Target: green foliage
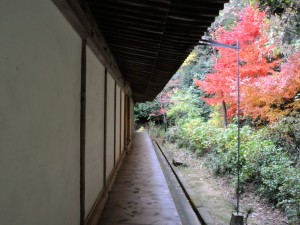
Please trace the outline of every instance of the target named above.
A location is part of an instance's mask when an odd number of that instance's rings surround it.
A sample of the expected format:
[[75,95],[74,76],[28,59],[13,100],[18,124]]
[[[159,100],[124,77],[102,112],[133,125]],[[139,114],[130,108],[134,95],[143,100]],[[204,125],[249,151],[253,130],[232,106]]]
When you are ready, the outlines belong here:
[[300,2],[297,0],[257,0],[261,8],[267,11],[269,15],[269,20],[268,22],[270,26],[269,39],[270,44],[273,44],[277,46],[277,51],[275,54],[281,53],[285,56],[290,56],[299,51],[300,49]]
[[[220,107],[208,107],[202,99],[206,97],[213,97],[213,95],[207,95],[193,84],[195,79],[203,81],[208,73],[212,73],[212,66],[218,52],[206,46],[197,46],[174,76],[171,81],[159,96],[159,100],[149,103],[138,104],[135,109],[136,118],[140,121],[149,119],[149,114],[156,114],[163,106],[167,113],[166,117],[169,127],[166,132],[154,122],[150,122],[148,131],[152,137],[160,137],[165,136],[166,139],[194,152],[199,156],[205,156],[208,166],[216,175],[229,175],[236,183],[237,163],[237,126],[235,120],[225,129]],[[300,148],[300,117],[294,109],[287,117],[273,124],[263,124],[263,119],[260,124],[269,127],[261,127],[256,130],[252,128],[253,124],[250,115],[248,120],[249,124],[244,121],[241,130],[240,162],[242,166],[241,175],[241,184],[245,187],[250,183],[255,186],[258,194],[285,210],[291,224],[297,224],[300,220],[300,162],[299,158]],[[249,4],[254,6],[260,3],[261,9],[268,9],[268,17],[263,20],[266,24],[266,30],[261,30],[264,37],[263,47],[276,46],[268,58],[271,61],[281,56],[284,63],[289,57],[300,50],[300,2],[296,0],[232,0],[210,28],[211,33],[221,27],[226,31],[232,31],[237,24],[237,12]],[[252,95],[255,100],[261,100],[263,95],[254,96],[256,92]],[[246,30],[253,29],[253,26],[245,26]],[[298,94],[294,98],[295,102],[299,101]],[[269,93],[268,88],[259,88]],[[275,70],[279,73],[282,65]],[[253,60],[255,67],[258,61]],[[293,85],[298,86],[294,79]],[[269,79],[269,73],[264,78]],[[237,110],[232,110],[234,116]],[[262,55],[261,48],[258,55]],[[228,92],[228,96],[235,92]],[[267,82],[262,82],[267,86]],[[223,88],[224,84],[219,84]],[[158,117],[150,117],[157,119]]]
[[185,61],[177,72],[172,79],[178,80],[178,84],[177,89],[171,96],[167,114],[169,119],[174,122],[174,121],[186,116],[190,117],[199,116],[204,117],[207,121],[210,111],[210,107],[208,107],[202,98],[205,96],[203,91],[197,88],[194,84],[194,79],[203,79],[207,73],[211,71],[212,65],[211,49],[206,46],[197,46],[194,50]]
[[268,7],[271,13],[282,14],[285,12],[283,11],[288,9],[286,8],[291,8],[295,10],[298,8],[299,4],[298,0],[258,0],[259,3],[261,7],[265,9],[266,8]]
[[189,78],[189,82],[185,82],[184,79],[186,79],[185,77],[183,80],[183,84],[184,84],[188,85],[185,87],[189,88],[193,84],[193,80],[194,78],[199,79],[204,79],[205,75],[210,72],[211,73],[213,61],[212,63],[212,58],[214,54],[213,49],[207,46],[196,46],[194,50],[191,54],[193,57],[188,61],[181,67],[180,72],[186,74]]
[[[262,141],[260,132],[255,132],[248,126],[244,126],[241,130],[241,136],[240,159],[240,163],[242,167],[241,179],[242,183],[255,181],[258,173],[256,165],[258,160],[257,156],[266,149],[274,147],[274,146],[271,142],[266,140]],[[233,124],[230,124],[227,129],[223,127],[221,132],[214,136],[215,142],[215,147],[213,150],[216,160],[218,166],[217,168],[214,164],[213,168],[218,170],[214,173],[222,174],[235,172],[237,167],[237,125]]]
[[237,17],[237,12],[244,8],[247,3],[247,1],[243,0],[230,0],[230,3],[226,4],[225,5],[224,9],[220,12],[220,15],[216,18],[214,23],[211,25],[210,30],[211,32],[219,28],[219,27],[223,27],[227,30],[231,30],[235,25],[236,27]]
[[[242,167],[240,179],[241,179],[242,191],[247,184],[251,183],[255,185],[259,194],[264,198],[283,208],[288,216],[292,225],[294,221],[299,221],[300,195],[300,170],[294,166],[290,157],[287,151],[277,146],[275,142],[265,137],[270,134],[268,129],[255,130],[249,126],[242,126],[241,132],[240,163]],[[197,117],[190,118],[186,117],[182,119],[177,123],[175,135],[179,146],[187,148],[200,156],[206,155],[207,165],[215,174],[220,175],[228,174],[233,175],[237,173],[237,124],[231,124],[226,128],[219,126],[220,115],[215,112],[212,118],[206,122],[201,118]],[[236,182],[235,175],[233,181]]]
[[214,140],[209,137],[212,137],[215,132],[217,132],[217,128],[216,128],[212,126],[207,126],[207,123],[204,122],[203,119],[199,118],[193,118],[195,119],[183,120],[179,123],[179,137],[178,142],[179,146],[186,147],[195,152],[199,156],[204,154],[204,153],[209,151],[213,145]]
[[288,152],[290,157],[294,163],[296,167],[298,167],[299,169],[300,163],[300,117],[298,113],[294,113],[294,114],[288,116],[273,124],[266,129],[265,137],[263,138],[268,139],[270,139],[279,147],[283,149]]
[[[166,134],[167,140],[174,142],[177,140],[177,143],[182,146],[188,146],[192,149],[198,149],[197,152],[198,154],[202,154],[202,149],[197,144],[202,142],[199,139],[200,135],[193,135],[192,132],[201,133],[201,129],[199,125],[201,125],[206,118],[209,113],[209,109],[206,105],[199,107],[203,101],[194,93],[190,90],[177,90],[173,95],[170,100],[169,108],[168,110],[167,117],[171,125],[174,125],[169,128]],[[204,136],[209,134],[202,133]],[[192,137],[197,137],[195,139]],[[206,130],[207,132],[210,130]]]
[[167,140],[172,143],[175,143],[178,139],[179,141],[180,136],[179,138],[179,127],[176,125],[173,126],[168,128],[166,132],[166,140]]
[[197,117],[202,116],[206,113],[205,110],[207,110],[199,107],[199,102],[200,100],[197,95],[193,94],[189,91],[187,91],[177,90],[173,95],[170,100],[169,111],[168,109],[167,116],[168,118],[174,120],[174,122],[184,118],[193,118]]
[[212,49],[207,46],[196,46],[194,50],[191,53],[174,76],[174,77],[180,81],[178,87],[178,88],[184,92],[189,92],[194,95],[194,96],[198,101],[198,107],[203,109],[207,113],[203,116],[207,118],[209,113],[209,108],[206,104],[202,99],[205,95],[203,91],[198,89],[194,84],[194,79],[200,80],[204,79],[207,73],[211,72],[212,68],[212,59],[213,53]]
[[155,122],[151,121],[149,122],[148,123],[148,131],[151,138],[160,138],[165,136],[165,132],[163,128],[163,127],[156,125]]
[[194,87],[195,91],[196,90],[198,89],[193,85],[194,79],[204,79],[205,75],[210,72],[211,72],[212,66],[212,59],[213,53],[212,49],[207,46],[196,46],[194,50],[193,50],[185,61],[177,72],[176,76],[181,79],[181,83],[180,88],[183,89],[190,89],[190,87]]
[[139,103],[135,104],[134,111],[135,120],[139,122],[147,122],[149,118],[150,114],[156,114],[160,107],[159,103],[155,101],[153,101],[151,102]]
[[297,224],[300,220],[300,171],[291,165],[292,162],[290,160],[287,153],[276,148],[274,148],[265,150],[260,157],[257,164],[260,169],[258,178],[260,185],[258,191],[263,197],[267,198],[283,208],[284,208],[291,224]]
[[223,118],[221,114],[221,109],[222,111],[221,107],[214,106],[216,107],[212,107],[210,115],[209,124],[213,125],[211,126],[220,127],[224,127],[224,123]]

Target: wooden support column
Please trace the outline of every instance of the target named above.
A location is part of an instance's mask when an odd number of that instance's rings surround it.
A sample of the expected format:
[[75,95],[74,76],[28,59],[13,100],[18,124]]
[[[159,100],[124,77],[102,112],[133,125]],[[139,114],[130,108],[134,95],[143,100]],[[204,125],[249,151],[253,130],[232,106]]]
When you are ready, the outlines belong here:
[[127,133],[128,131],[127,136],[127,146],[130,142],[131,130],[131,104],[129,96],[127,95],[128,102],[127,109],[128,112],[127,113],[128,128],[127,128],[128,130]]
[[116,89],[117,85],[115,81],[114,90],[114,168],[116,164],[116,103],[117,105],[116,100]]
[[104,147],[103,156],[103,184],[105,187],[106,183],[106,156],[107,150],[106,146],[107,142],[107,68],[105,68],[105,79],[104,96],[104,129],[104,134],[103,149]]
[[124,120],[125,124],[124,133],[125,131],[124,142],[124,143],[127,148],[128,142],[128,123],[129,125],[128,120],[128,102],[127,93],[125,96],[125,116]]
[[80,110],[80,224],[83,225],[85,221],[85,168],[85,147],[86,125],[86,40],[82,40],[81,64],[81,89]]
[[120,115],[119,124],[119,154],[121,157],[122,147],[122,141],[121,143],[122,137],[122,91],[120,88],[120,112],[119,117]]

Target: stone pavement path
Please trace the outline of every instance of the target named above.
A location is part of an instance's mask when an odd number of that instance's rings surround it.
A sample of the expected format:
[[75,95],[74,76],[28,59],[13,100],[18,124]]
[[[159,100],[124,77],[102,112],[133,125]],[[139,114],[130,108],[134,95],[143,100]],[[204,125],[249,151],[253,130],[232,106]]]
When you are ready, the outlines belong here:
[[119,172],[98,225],[182,225],[182,224],[162,171],[148,134],[137,132],[134,135],[131,149],[127,155]]

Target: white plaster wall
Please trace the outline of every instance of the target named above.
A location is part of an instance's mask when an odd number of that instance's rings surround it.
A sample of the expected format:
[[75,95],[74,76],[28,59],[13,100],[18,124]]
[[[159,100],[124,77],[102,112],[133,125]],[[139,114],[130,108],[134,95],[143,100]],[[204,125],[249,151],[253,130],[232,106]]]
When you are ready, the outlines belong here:
[[104,152],[104,102],[105,68],[98,60],[90,48],[87,48],[87,55],[86,88],[86,135],[85,176],[85,216],[86,218],[101,191],[103,186],[103,174],[104,170],[103,166],[104,158],[103,156]]
[[119,158],[120,154],[120,108],[120,99],[121,101],[120,94],[120,88],[118,85],[116,88],[116,120],[116,128],[115,133],[116,137],[115,142],[115,149],[116,153],[115,161],[117,162]]
[[122,104],[121,107],[121,151],[123,151],[125,146],[124,145],[124,140],[125,128],[124,124],[125,126],[125,120],[124,122],[125,114],[125,95],[123,91],[122,90],[121,99]]
[[74,225],[79,224],[80,213],[79,202],[79,178],[80,104],[80,70],[81,40],[50,0],[0,0],[0,41],[1,45],[0,56],[0,193],[0,224],[7,225]]
[[106,177],[107,179],[113,169],[114,165],[114,126],[115,114],[114,110],[115,104],[115,82],[110,74],[108,72],[107,77],[107,118],[106,125],[107,123],[106,130]]

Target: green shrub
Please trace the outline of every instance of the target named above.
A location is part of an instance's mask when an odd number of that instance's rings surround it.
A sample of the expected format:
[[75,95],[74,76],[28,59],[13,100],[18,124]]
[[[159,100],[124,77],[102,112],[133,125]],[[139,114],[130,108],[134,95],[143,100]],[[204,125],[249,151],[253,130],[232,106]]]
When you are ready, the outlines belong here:
[[291,224],[294,224],[295,221],[300,221],[300,172],[296,167],[291,166],[291,162],[288,154],[280,149],[273,148],[268,151],[264,151],[262,155],[259,160],[258,165],[260,169],[260,172],[257,178],[259,180],[260,186],[258,190],[261,196],[267,198],[278,205],[284,208]]
[[202,113],[203,113],[201,108],[199,106],[199,98],[200,97],[195,94],[191,93],[191,91],[186,91],[184,92],[180,90],[177,90],[172,96],[170,102],[169,108],[167,114],[168,119],[176,123],[184,119],[199,118]]
[[197,155],[201,155],[211,149],[214,143],[214,139],[212,138],[217,131],[218,133],[218,128],[212,126],[207,123],[204,122],[203,119],[199,118],[194,118],[196,119],[185,120],[181,120],[179,124],[179,137],[178,142],[179,146],[189,148],[191,151],[196,152]]
[[[243,190],[243,184],[252,183],[256,185],[259,194],[263,197],[268,199],[275,204],[285,209],[286,213],[289,217],[292,225],[294,221],[299,221],[300,195],[300,170],[293,166],[288,153],[270,140],[266,139],[265,129],[255,130],[248,126],[243,126],[241,130],[240,163],[242,167],[240,177],[241,190]],[[216,175],[237,174],[237,124],[230,124],[227,128],[217,127],[212,124],[211,121],[205,122],[200,118],[189,119],[181,120],[178,126],[178,131],[177,142],[182,147],[188,148],[199,155],[206,153],[206,164]],[[236,175],[232,181],[236,182]]]
[[174,127],[169,127],[166,132],[166,140],[167,140],[172,143],[173,143],[177,142],[175,141],[179,139],[179,127],[177,126],[172,126]]
[[294,164],[299,167],[300,163],[299,161],[300,151],[300,119],[298,113],[295,115],[291,115],[289,116],[284,118],[278,122],[273,124],[266,129],[265,138],[266,139],[270,139],[279,147],[283,149],[288,152]]
[[135,104],[134,108],[134,112],[135,122],[140,123],[145,123],[149,121],[149,115],[152,114],[156,114],[160,107],[159,103],[157,101],[153,101],[151,102],[139,103]]
[[151,138],[161,138],[165,137],[165,132],[163,127],[159,126],[156,125],[155,122],[151,121],[149,122],[148,123],[148,131]]

